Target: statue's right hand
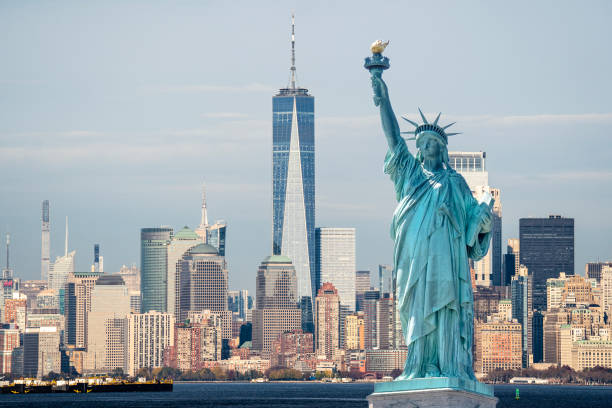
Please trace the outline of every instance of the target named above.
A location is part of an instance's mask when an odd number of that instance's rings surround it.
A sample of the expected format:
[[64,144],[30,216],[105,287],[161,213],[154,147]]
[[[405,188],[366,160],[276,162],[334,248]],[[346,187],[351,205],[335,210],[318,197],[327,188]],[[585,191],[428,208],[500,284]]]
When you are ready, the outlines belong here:
[[387,88],[386,84],[380,76],[376,75],[372,75],[371,79],[372,83],[372,86],[374,93],[373,99],[376,106],[379,106],[383,99],[388,99]]

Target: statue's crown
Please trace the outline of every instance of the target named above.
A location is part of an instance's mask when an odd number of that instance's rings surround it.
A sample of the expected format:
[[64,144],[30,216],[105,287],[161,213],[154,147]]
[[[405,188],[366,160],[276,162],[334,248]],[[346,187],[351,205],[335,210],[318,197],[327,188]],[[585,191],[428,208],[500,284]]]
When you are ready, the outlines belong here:
[[438,125],[441,113],[438,114],[434,122],[430,123],[422,112],[420,108],[418,110],[420,115],[423,120],[424,124],[419,124],[411,120],[404,116],[402,118],[417,128],[413,131],[400,132],[403,134],[411,134],[415,136],[405,138],[408,140],[418,140],[420,135],[426,132],[433,133],[446,145],[448,144],[448,136],[456,135],[461,133],[446,133],[446,129],[455,124],[455,122],[449,124],[445,126]]

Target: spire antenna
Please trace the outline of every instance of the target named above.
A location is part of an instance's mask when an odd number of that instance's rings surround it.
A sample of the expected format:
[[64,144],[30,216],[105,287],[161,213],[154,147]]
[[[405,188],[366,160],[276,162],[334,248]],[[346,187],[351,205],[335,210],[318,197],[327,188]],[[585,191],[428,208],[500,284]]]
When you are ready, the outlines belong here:
[[201,219],[200,228],[206,229],[208,226],[207,208],[206,199],[206,193],[205,184],[202,184],[202,202]]
[[296,89],[296,77],[295,54],[295,15],[296,14],[292,13],[292,18],[291,41],[291,69],[290,67],[291,73],[291,89],[294,90]]
[[10,233],[7,233],[6,236],[6,269],[9,270],[10,268],[9,257],[10,239]]

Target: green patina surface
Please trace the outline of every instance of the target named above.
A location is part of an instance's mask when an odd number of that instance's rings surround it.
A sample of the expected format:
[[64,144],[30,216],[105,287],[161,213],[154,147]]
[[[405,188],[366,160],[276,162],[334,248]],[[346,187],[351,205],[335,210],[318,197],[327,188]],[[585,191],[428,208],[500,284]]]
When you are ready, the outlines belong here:
[[380,393],[407,391],[412,391],[438,389],[450,389],[460,391],[472,392],[488,396],[494,396],[493,390],[492,386],[475,381],[460,378],[446,377],[433,377],[429,378],[419,378],[408,380],[393,381],[375,384],[375,394]]

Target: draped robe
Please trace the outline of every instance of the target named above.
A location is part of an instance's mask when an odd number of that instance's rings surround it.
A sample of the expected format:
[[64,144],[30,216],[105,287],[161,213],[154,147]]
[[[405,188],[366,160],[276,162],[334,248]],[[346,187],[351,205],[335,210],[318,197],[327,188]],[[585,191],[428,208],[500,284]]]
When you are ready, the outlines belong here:
[[472,365],[473,299],[470,270],[468,259],[479,260],[487,253],[490,240],[490,223],[485,222],[490,213],[489,206],[476,201],[463,177],[452,169],[446,168],[433,172],[429,171],[409,153],[406,144],[403,140],[385,158],[384,172],[389,174],[394,184],[398,203],[392,220],[391,233],[394,243],[394,260],[396,279],[396,299],[408,355],[403,373],[398,379],[445,376],[475,379]]

